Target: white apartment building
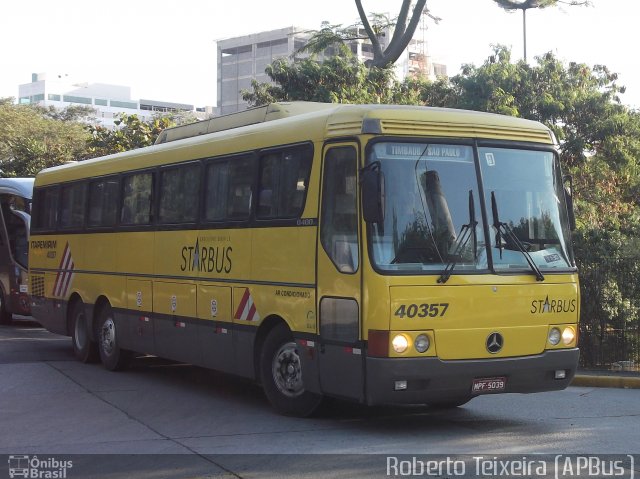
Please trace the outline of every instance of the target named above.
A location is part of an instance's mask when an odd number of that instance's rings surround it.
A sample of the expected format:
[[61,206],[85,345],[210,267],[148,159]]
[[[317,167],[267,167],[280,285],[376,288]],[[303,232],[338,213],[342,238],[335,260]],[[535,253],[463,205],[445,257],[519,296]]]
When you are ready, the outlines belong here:
[[[217,43],[217,109],[219,114],[224,115],[246,109],[248,104],[242,100],[241,90],[251,90],[251,81],[254,79],[261,83],[271,81],[264,72],[266,67],[276,59],[284,57],[292,59],[293,53],[305,45],[310,35],[309,29],[292,26],[285,28],[220,40]],[[426,41],[414,39],[396,63],[396,74],[400,79],[410,75],[422,75],[431,79],[441,76],[446,76],[446,65],[433,63],[426,50]],[[359,39],[349,43],[352,52],[363,62],[373,58],[373,50],[369,40]],[[382,48],[386,47],[385,39],[391,38],[392,32],[386,32],[381,38]],[[331,55],[331,49],[324,54]]]
[[74,81],[66,75],[48,75],[44,73],[33,73],[31,83],[19,85],[19,104],[30,103],[45,106],[52,106],[61,109],[71,105],[86,105],[95,109],[97,121],[102,126],[114,128],[114,121],[119,113],[136,114],[145,121],[151,119],[156,112],[164,112],[177,111],[192,112],[197,117],[203,119],[209,117],[213,112],[213,107],[196,108],[192,105],[172,102],[141,99],[137,100],[131,99],[131,88],[126,86],[98,83],[82,83]]

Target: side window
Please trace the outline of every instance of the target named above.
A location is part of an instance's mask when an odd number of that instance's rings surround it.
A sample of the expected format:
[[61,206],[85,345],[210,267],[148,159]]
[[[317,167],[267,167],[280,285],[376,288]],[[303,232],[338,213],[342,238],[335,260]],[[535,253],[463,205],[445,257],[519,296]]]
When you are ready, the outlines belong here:
[[207,165],[206,172],[205,203],[204,221],[236,221],[249,219],[252,203],[253,186],[256,173],[255,168],[255,160],[250,157],[242,157],[213,162]]
[[255,176],[255,162],[249,158],[229,161],[229,186],[227,200],[227,210],[226,218],[232,220],[241,220],[248,219],[251,210],[252,200],[252,189]]
[[118,208],[118,201],[119,183],[117,177],[103,179],[90,183],[89,188],[89,208],[88,227],[113,226],[116,224]]
[[267,218],[273,218],[278,216],[277,191],[279,180],[278,170],[279,172],[280,154],[269,154],[264,156],[260,160],[260,178],[257,213],[257,217],[262,219]]
[[209,164],[206,169],[206,188],[204,217],[205,221],[221,221],[225,219],[226,215],[226,200],[228,196],[229,180],[229,165],[228,161],[221,161]]
[[45,202],[44,200],[46,190],[40,188],[36,188],[33,192],[32,207],[32,215],[31,226],[33,230],[38,230],[44,228],[44,211],[43,211]]
[[159,222],[172,224],[181,223],[193,223],[197,221],[199,195],[200,189],[200,168],[199,164],[192,164],[162,171],[160,175],[160,197]]
[[33,228],[37,230],[53,230],[57,227],[58,209],[58,187],[50,187],[48,188],[34,190],[33,211]]
[[260,178],[257,217],[261,219],[278,218],[292,218],[300,216],[304,207],[303,203],[307,189],[312,160],[312,148],[290,148],[280,152],[269,153],[263,156],[260,161]]
[[123,201],[121,213],[121,224],[126,225],[142,225],[151,223],[151,206],[153,182],[152,173],[138,173],[123,177]]
[[84,220],[86,186],[85,183],[77,183],[62,186],[61,198],[60,221],[60,227],[65,229],[80,228],[83,226]]
[[340,272],[347,273],[355,272],[359,265],[358,240],[357,191],[357,183],[356,179],[357,161],[356,150],[352,147],[336,147],[328,150],[324,162],[324,168],[320,235],[323,248]]

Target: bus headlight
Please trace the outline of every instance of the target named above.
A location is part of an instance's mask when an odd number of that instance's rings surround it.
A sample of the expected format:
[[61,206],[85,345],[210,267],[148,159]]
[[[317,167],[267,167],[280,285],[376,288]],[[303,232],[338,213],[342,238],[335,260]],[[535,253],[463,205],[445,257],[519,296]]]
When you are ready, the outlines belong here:
[[406,336],[402,334],[398,334],[393,338],[392,342],[392,346],[395,352],[398,353],[402,353],[406,351],[409,345],[409,342]]
[[575,336],[575,332],[572,327],[567,327],[563,330],[562,335],[562,340],[565,345],[567,345],[571,344],[574,340],[576,335]]
[[561,333],[559,329],[554,327],[549,331],[548,340],[551,345],[555,346],[559,344],[561,337]]
[[422,353],[426,352],[429,348],[430,346],[430,341],[428,336],[424,334],[419,334],[415,339],[414,346],[417,352]]

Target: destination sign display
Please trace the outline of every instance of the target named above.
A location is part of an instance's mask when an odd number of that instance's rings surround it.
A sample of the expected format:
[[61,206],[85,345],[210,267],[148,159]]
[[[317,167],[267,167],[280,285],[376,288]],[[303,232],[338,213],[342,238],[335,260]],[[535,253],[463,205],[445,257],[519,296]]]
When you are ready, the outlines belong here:
[[377,143],[374,147],[375,154],[378,159],[405,159],[416,160],[420,158],[428,160],[446,160],[444,159],[473,162],[472,150],[471,147],[463,145],[430,144],[422,143],[410,143],[386,142],[384,143]]

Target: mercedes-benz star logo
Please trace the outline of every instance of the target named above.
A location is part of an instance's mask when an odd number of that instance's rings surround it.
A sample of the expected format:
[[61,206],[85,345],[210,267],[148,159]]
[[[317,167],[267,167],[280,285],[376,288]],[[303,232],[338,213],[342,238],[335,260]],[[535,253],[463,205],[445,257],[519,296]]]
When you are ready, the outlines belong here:
[[494,332],[487,337],[486,343],[486,347],[488,351],[492,354],[496,354],[502,349],[504,342],[503,336],[500,333]]

